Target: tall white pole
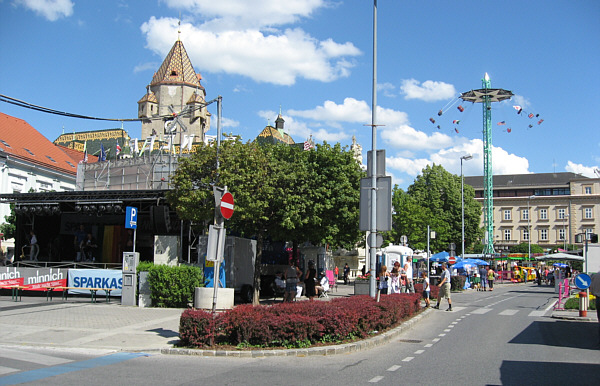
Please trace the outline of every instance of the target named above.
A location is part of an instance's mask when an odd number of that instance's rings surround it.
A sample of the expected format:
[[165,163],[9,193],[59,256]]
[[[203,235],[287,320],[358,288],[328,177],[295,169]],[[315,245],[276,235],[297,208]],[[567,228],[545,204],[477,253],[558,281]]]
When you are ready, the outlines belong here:
[[461,248],[461,256],[464,260],[465,241],[464,226],[464,185],[463,166],[463,162],[464,158],[462,156],[461,158],[461,204],[462,212],[461,221],[462,219],[461,225],[462,229],[461,230],[461,240],[462,244]]
[[370,280],[370,296],[375,298],[376,294],[376,248],[377,226],[377,173],[376,135],[377,131],[376,126],[377,88],[377,0],[374,0],[373,17],[373,69],[372,92],[372,153],[371,162],[372,166],[371,187],[371,227],[369,247],[370,263],[370,269],[371,273]]
[[430,271],[430,227],[428,224],[427,229],[427,252],[426,250],[427,256],[427,275],[429,281]]

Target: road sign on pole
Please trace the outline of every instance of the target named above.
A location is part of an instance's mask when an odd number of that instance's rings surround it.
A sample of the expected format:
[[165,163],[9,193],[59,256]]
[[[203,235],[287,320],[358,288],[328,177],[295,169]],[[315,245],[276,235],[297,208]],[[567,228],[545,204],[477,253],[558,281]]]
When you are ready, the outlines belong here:
[[126,215],[125,228],[130,229],[136,229],[137,227],[137,208],[128,206],[126,208]]
[[232,194],[229,192],[225,192],[222,197],[221,199],[220,206],[220,211],[222,215],[225,219],[229,219],[232,217],[234,210],[234,200]]
[[588,275],[584,273],[579,273],[575,278],[575,284],[579,289],[584,290],[588,288],[591,284],[591,277]]
[[451,264],[455,264],[456,262],[456,257],[454,256],[450,256],[448,259],[448,263]]

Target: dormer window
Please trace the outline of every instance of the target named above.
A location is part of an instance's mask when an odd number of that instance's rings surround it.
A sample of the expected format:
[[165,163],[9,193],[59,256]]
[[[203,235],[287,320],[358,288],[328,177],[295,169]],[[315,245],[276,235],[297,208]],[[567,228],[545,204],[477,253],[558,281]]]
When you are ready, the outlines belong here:
[[11,148],[11,147],[8,143],[3,140],[0,139],[0,143],[1,143],[6,146],[6,147]]
[[53,159],[53,158],[48,155],[45,156],[51,161],[55,163],[57,162]]
[[24,148],[23,147],[24,150],[30,154],[30,155],[34,156],[36,155],[29,150],[30,149]]
[[177,76],[177,73],[174,69],[170,74],[170,76],[175,77]]

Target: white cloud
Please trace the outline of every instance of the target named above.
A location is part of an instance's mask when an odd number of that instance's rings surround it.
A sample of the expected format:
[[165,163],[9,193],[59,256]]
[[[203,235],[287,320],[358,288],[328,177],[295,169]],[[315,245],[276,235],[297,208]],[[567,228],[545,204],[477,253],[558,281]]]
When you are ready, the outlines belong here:
[[[342,104],[338,104],[333,101],[328,100],[324,102],[322,106],[318,106],[311,110],[288,110],[287,113],[292,116],[310,119],[331,124],[334,122],[344,122],[368,124],[371,122],[371,109],[367,102],[353,98],[347,96]],[[384,125],[394,125],[403,124],[408,122],[408,118],[406,113],[377,106],[377,123]]]
[[448,135],[436,132],[430,135],[422,131],[419,131],[406,124],[402,124],[395,127],[382,127],[381,136],[389,145],[399,149],[420,150],[435,150],[450,147],[453,143],[453,139]]
[[[180,28],[182,40],[194,66],[204,71],[215,73],[225,73],[246,76],[256,81],[282,85],[293,85],[298,78],[328,82],[347,76],[354,65],[348,58],[361,55],[361,51],[351,43],[336,43],[331,40],[319,41],[299,28],[272,31],[268,33],[258,29],[222,29],[217,31],[206,29],[207,25],[197,26],[190,23],[182,23]],[[141,26],[141,31],[146,35],[147,47],[163,58],[171,47],[178,32],[178,20],[173,18],[151,18]]]
[[19,4],[41,15],[50,21],[55,21],[62,17],[68,17],[72,15],[74,5],[71,0],[17,0],[16,4]]
[[600,172],[600,167],[596,166],[590,166],[592,167],[585,166],[581,164],[576,164],[571,161],[568,161],[565,167],[565,171],[570,172],[577,173],[590,178],[600,178],[600,174],[597,175],[595,174],[594,170],[599,170],[599,174]]
[[253,29],[288,24],[296,22],[300,19],[309,17],[320,8],[333,6],[325,0],[288,0],[284,1],[278,0],[221,0],[216,2],[212,0],[164,0],[168,7],[193,12],[197,17],[206,20],[205,26],[215,30],[229,30],[234,29],[241,30],[249,28]]
[[[471,160],[463,161],[463,174],[467,176],[479,176],[483,175],[483,141],[479,139],[465,140],[467,139],[458,139],[451,147],[440,149],[426,158],[422,158],[406,157],[401,155],[387,156],[386,165],[390,168],[406,174],[413,178],[420,174],[422,170],[425,166],[434,164],[441,165],[449,172],[455,174],[460,175],[460,157],[470,154],[474,157]],[[525,174],[530,173],[528,169],[530,163],[526,158],[511,154],[499,147],[493,147],[492,152],[492,160],[493,172],[495,175],[508,174]]]
[[529,100],[523,96],[519,95],[515,95],[512,97],[512,101],[508,101],[513,105],[520,106],[524,110],[528,110],[531,105]]
[[453,98],[457,96],[457,92],[453,85],[442,82],[428,80],[420,84],[416,79],[407,79],[402,81],[401,91],[405,94],[405,99],[419,99],[427,102],[431,102]]
[[389,97],[396,97],[395,91],[396,87],[391,83],[387,82],[383,83],[378,83],[377,86],[377,90],[383,93],[384,96]]

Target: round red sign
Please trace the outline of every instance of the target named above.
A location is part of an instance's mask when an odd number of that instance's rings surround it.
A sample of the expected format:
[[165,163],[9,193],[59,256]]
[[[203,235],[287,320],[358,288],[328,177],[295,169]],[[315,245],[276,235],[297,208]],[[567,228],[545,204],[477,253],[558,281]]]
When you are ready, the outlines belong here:
[[221,197],[220,209],[222,216],[226,219],[230,219],[233,214],[234,210],[234,200],[232,194],[228,192],[227,192]]
[[449,264],[455,264],[456,262],[456,257],[452,256],[451,255],[448,259]]

